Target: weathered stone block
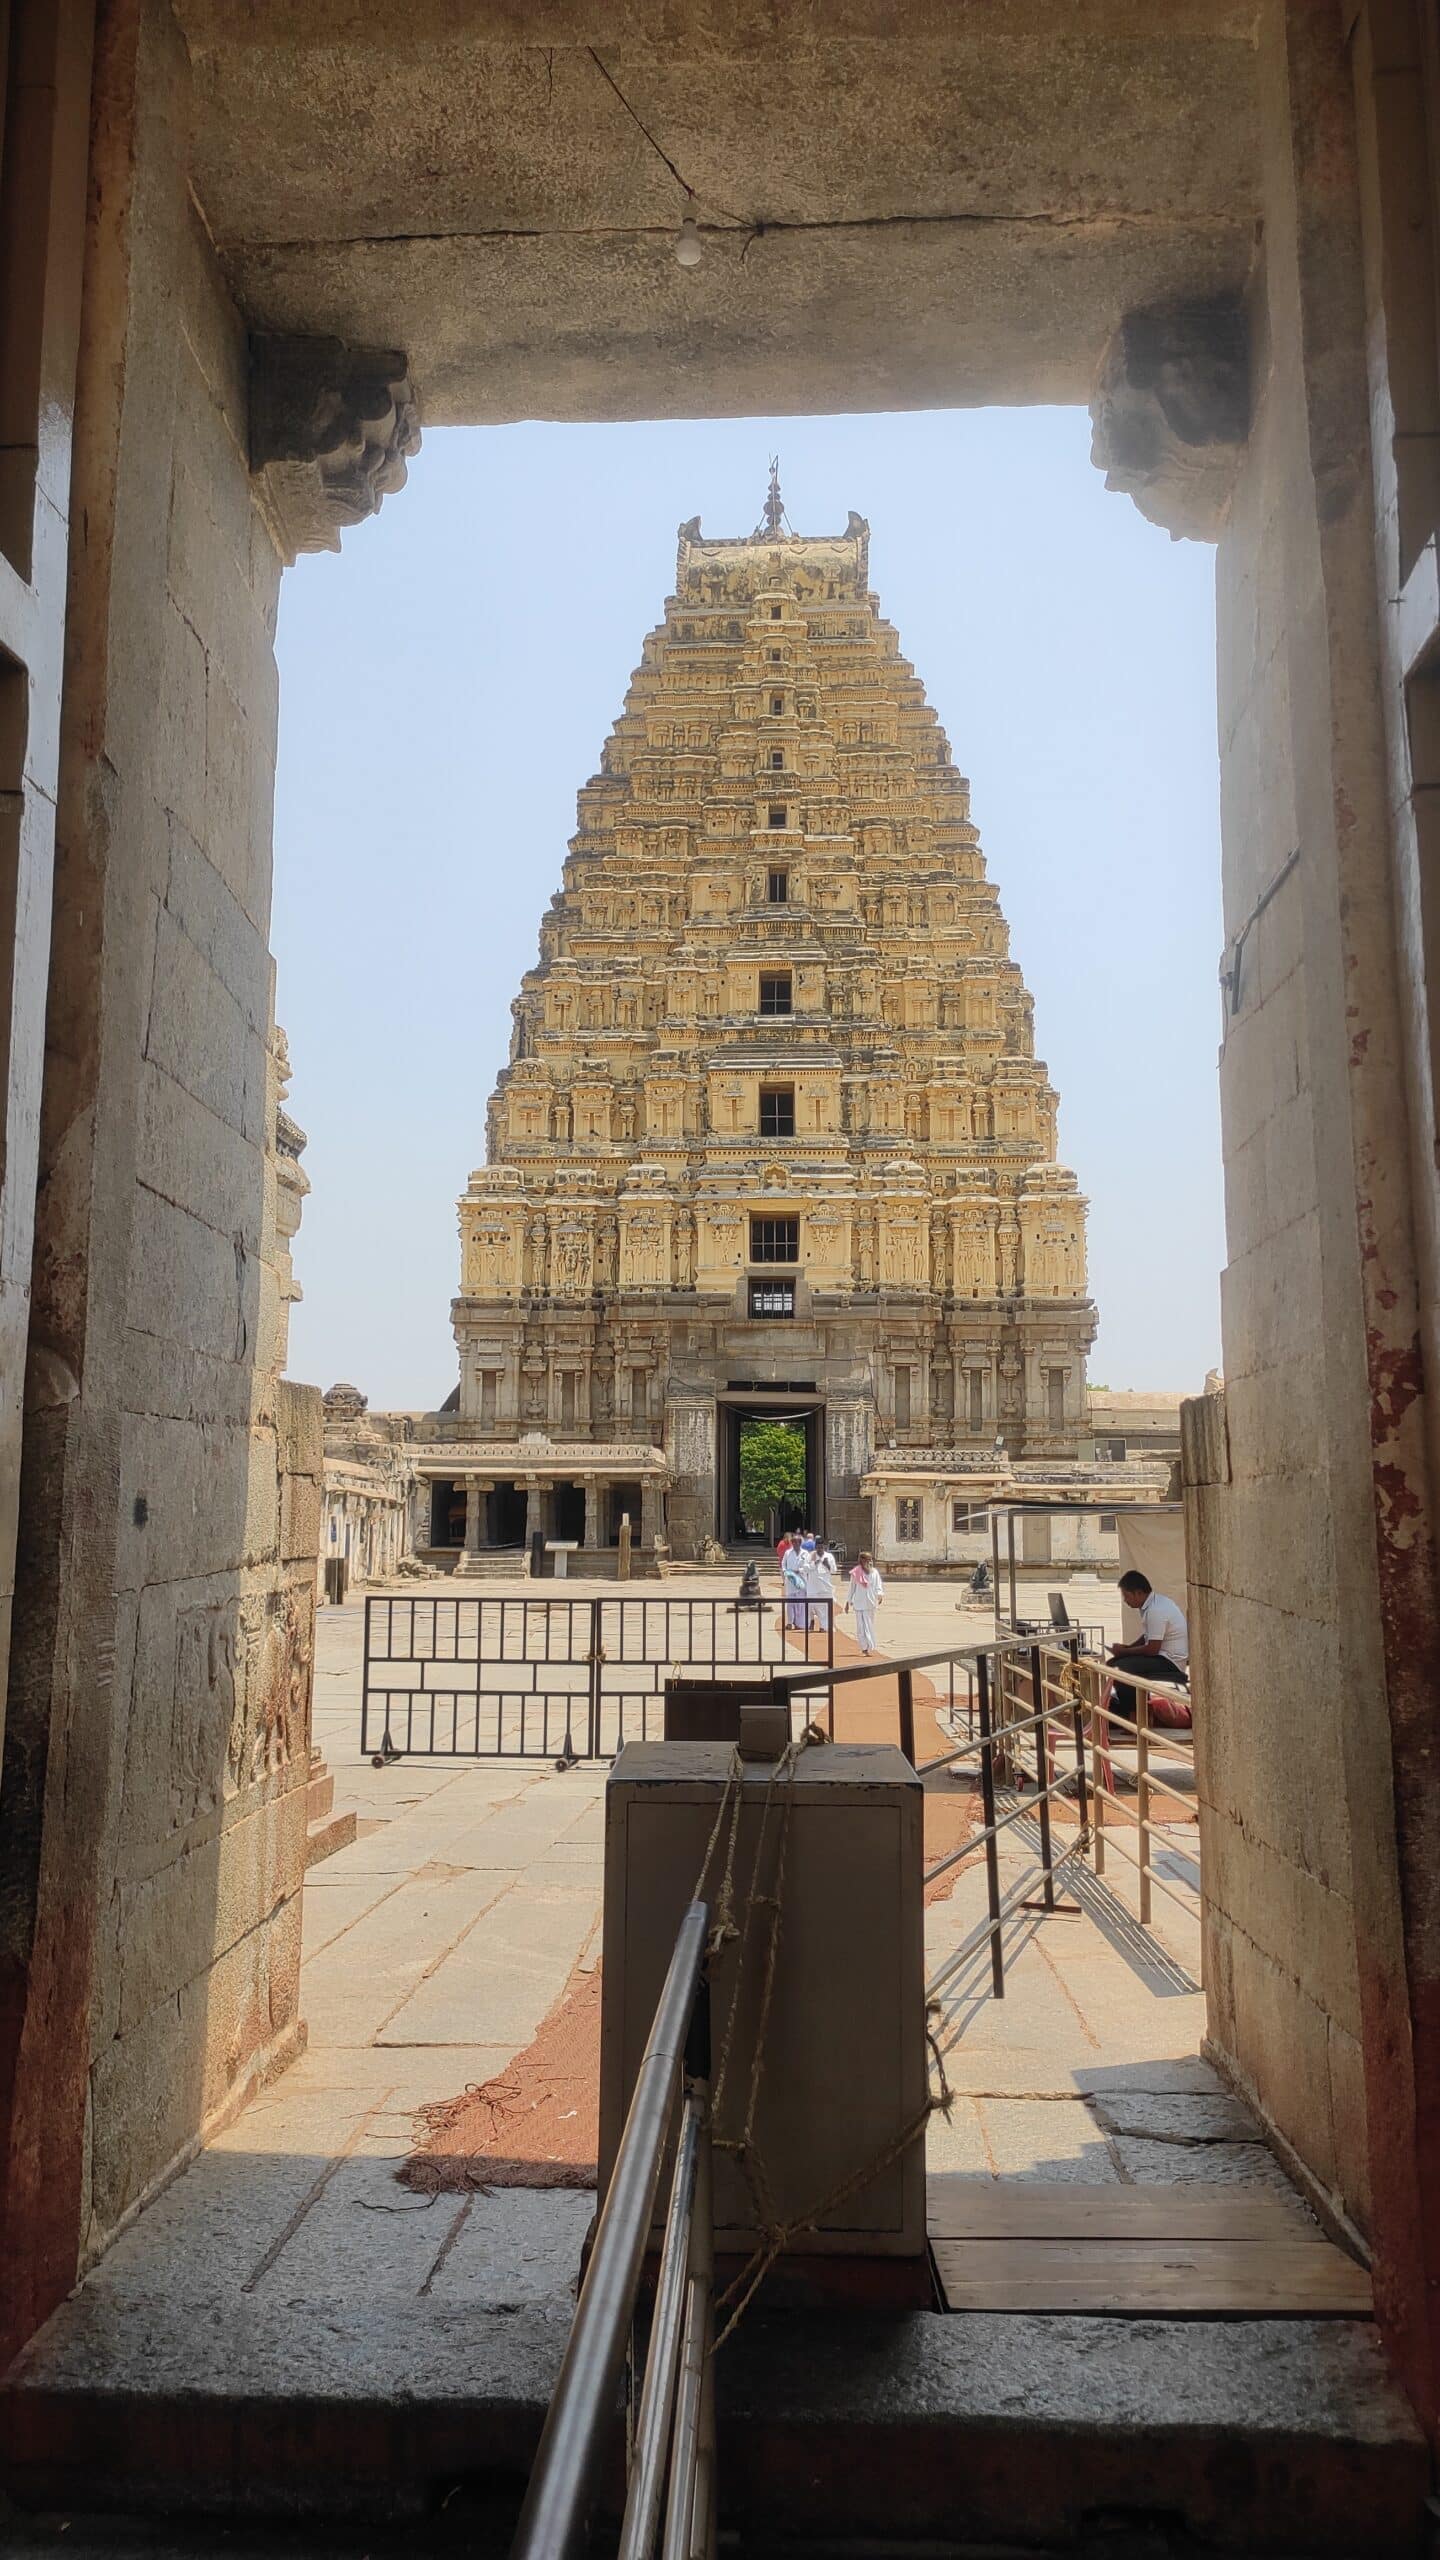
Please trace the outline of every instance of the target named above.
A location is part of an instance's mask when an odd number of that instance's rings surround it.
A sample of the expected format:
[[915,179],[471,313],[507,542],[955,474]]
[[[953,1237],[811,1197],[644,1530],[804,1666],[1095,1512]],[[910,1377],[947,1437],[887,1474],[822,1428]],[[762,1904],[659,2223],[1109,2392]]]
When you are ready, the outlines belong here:
[[297,1893],[177,1993],[144,2013],[132,2032],[116,2037],[97,2052],[91,2074],[92,2111],[103,2137],[93,2144],[90,2242],[93,2247],[168,2165],[241,2080],[297,2025],[301,1899]]
[[1284,1969],[1239,1931],[1232,1938],[1235,2003],[1236,2058],[1245,2082],[1264,2093],[1265,2106],[1280,2133],[1296,2148],[1313,2174],[1329,2189],[1337,2182],[1331,2110],[1326,2014]]
[[165,910],[158,915],[146,1054],[215,1114],[260,1147],[265,1142],[266,1042],[246,1017],[218,973]]
[[130,1296],[133,1324],[218,1360],[243,1361],[253,1341],[259,1277],[256,1258],[238,1245],[235,1234],[221,1231],[152,1189],[142,1187],[137,1199],[132,1242]]
[[277,1385],[276,1422],[279,1436],[280,1466],[289,1475],[306,1475],[320,1482],[324,1472],[324,1405],[319,1389],[284,1378]]
[[1229,1481],[1229,1454],[1224,1390],[1181,1402],[1180,1415],[1183,1478],[1186,1485],[1223,1485]]
[[1222,1331],[1227,1379],[1276,1365],[1299,1351],[1311,1351],[1324,1338],[1324,1316],[1321,1295],[1318,1220],[1313,1212],[1280,1234],[1235,1254],[1222,1276]]
[[319,1550],[324,1487],[313,1478],[285,1474],[281,1480],[280,1554],[286,1563],[298,1560],[314,1562]]
[[273,812],[273,744],[266,735],[258,735],[219,668],[211,667],[206,700],[206,810],[201,842],[243,909],[261,931],[269,909]]
[[171,600],[164,614],[161,661],[155,682],[155,731],[151,746],[155,798],[160,810],[173,810],[181,823],[197,834],[203,831],[205,814],[204,738],[205,734],[207,673],[204,646],[197,632]]
[[186,1848],[164,1869],[119,1890],[121,1989],[117,2031],[129,2035],[151,2009],[209,1973],[216,1961],[268,1923],[281,1901],[299,1890],[304,1871],[305,1813],[303,1777],[297,1769],[295,1783],[275,1799],[261,1802],[207,1840]]
[[273,1441],[266,1455],[249,1428],[155,1415],[130,1415],[122,1423],[121,1509],[117,1579],[122,1590],[234,1571],[238,1560],[260,1562],[275,1556],[277,1546],[278,1496]]
[[204,850],[186,829],[173,820],[169,829],[169,867],[165,903],[178,926],[215,971],[251,1029],[265,1040],[269,1033],[272,966],[264,939]]
[[[259,1257],[263,1200],[263,1157],[251,1140],[217,1117],[155,1064],[147,1061],[141,1068],[137,1174],[149,1192],[178,1209],[187,1209],[210,1230],[231,1239],[246,1257]],[[216,1342],[217,1357],[234,1357],[233,1316],[229,1336]],[[183,1336],[194,1348],[206,1347],[195,1342],[193,1323]],[[141,1300],[137,1319],[145,1325],[149,1303]]]
[[1225,1389],[1230,1459],[1236,1479],[1269,1482],[1287,1475],[1322,1477],[1326,1461],[1325,1369],[1322,1345],[1296,1347],[1289,1358],[1266,1369],[1227,1378]]

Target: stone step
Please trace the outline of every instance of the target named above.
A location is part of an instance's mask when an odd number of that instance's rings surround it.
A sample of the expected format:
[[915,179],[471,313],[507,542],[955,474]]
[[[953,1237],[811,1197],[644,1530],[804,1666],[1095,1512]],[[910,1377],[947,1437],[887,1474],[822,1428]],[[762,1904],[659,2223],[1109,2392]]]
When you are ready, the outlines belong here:
[[511,1582],[529,1577],[528,1553],[523,1550],[462,1551],[457,1561],[452,1578],[458,1580],[482,1580]]
[[305,1865],[307,1870],[354,1843],[357,1836],[358,1813],[352,1809],[327,1813],[307,1826]]
[[[990,2552],[1226,2555],[1228,2560],[1351,2560],[1358,2551],[1416,2555],[1422,2550],[1428,2465],[1423,2437],[1388,2375],[1373,2327],[1357,2320],[1233,2320],[915,2313],[886,2318],[754,2311],[723,2353],[718,2370],[721,2528],[740,2550]],[[513,2518],[567,2335],[556,2305],[514,2303],[503,2319],[427,2296],[422,2317],[412,2296],[317,2287],[304,2367],[293,2360],[293,2304],[268,2299],[263,2285],[209,2320],[180,2304],[171,2323],[147,2315],[142,2387],[122,2346],[131,2305],[91,2277],[13,2367],[0,2396],[0,2474],[6,2494],[26,2511],[226,2519],[248,2534],[257,2515],[397,2525],[466,2504],[477,2521]],[[623,2450],[618,2415],[609,2461],[612,2500]]]
[[[285,2525],[255,2521],[239,2525],[204,2518],[135,2520],[78,2515],[8,2522],[3,2545],[5,2560],[319,2560],[450,2560],[508,2560],[514,2514],[499,2521],[476,2516],[457,2498],[443,2517],[427,2517],[393,2527]],[[773,2537],[748,2538],[742,2560],[915,2560],[915,2545],[884,2538]],[[1162,2523],[1117,2533],[1102,2521],[1093,2535],[1087,2532],[1068,2549],[1067,2560],[1200,2560],[1194,2544]],[[1036,2560],[1035,2546],[972,2541],[961,2528],[959,2535],[927,2546],[926,2560]],[[616,2548],[615,2536],[598,2525],[588,2547],[597,2560],[607,2560]],[[1226,2548],[1224,2560],[1259,2560],[1244,2544]],[[722,2541],[722,2551],[734,2552],[736,2545]],[[1310,2560],[1298,2551],[1288,2560]]]
[[313,1825],[331,1811],[334,1803],[335,1783],[334,1777],[322,1761],[307,1783],[306,1812],[307,1825]]

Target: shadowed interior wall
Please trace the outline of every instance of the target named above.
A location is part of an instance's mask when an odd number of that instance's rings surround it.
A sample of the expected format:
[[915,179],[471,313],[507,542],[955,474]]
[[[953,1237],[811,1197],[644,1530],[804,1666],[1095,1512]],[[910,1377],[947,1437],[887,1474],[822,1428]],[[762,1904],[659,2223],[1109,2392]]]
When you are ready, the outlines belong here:
[[1415,1240],[1382,733],[1352,83],[1338,13],[1287,7],[1265,12],[1260,71],[1265,147],[1265,254],[1252,299],[1255,416],[1219,564],[1218,613],[1227,987],[1221,1082],[1229,1262],[1223,1280],[1224,1397],[1187,1408],[1187,1460],[1206,1895],[1206,1979],[1213,2045],[1322,2190],[1377,2246],[1377,2299],[1423,2407],[1430,2387],[1418,2250],[1420,2171],[1396,1843],[1396,1794],[1406,1770],[1416,1691],[1429,1679],[1433,1565],[1418,1366]]
[[101,11],[75,492],[84,535],[72,571],[32,1348],[44,1350],[43,1383],[28,1414],[21,1533],[27,1600],[17,1639],[1,1841],[9,1884],[7,2060],[16,2075],[8,2211],[31,2215],[32,2308],[55,2293],[216,2112],[295,2052],[314,1569],[322,1464],[319,1395],[275,1382],[274,1181],[265,1157],[274,1106],[267,937],[276,699],[272,638],[281,563],[252,497],[246,453],[247,341],[187,189],[189,65],[167,8],[128,0]]

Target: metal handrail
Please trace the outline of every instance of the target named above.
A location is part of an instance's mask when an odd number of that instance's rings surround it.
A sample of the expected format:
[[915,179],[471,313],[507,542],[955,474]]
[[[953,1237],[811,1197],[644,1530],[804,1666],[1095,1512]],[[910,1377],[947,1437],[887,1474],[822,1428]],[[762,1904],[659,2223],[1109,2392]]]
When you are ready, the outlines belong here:
[[683,2065],[684,2109],[624,2528],[626,2560],[644,2560],[654,2542],[671,2408],[675,2407],[665,2554],[714,2551],[714,2432],[710,2350],[713,2313],[713,2222],[710,2185],[708,1992],[703,1969],[711,1914],[699,1899],[684,1914],[636,2080],[559,2376],[546,2418],[511,2552],[511,2560],[571,2560],[582,2551],[630,2338],[661,2172]]

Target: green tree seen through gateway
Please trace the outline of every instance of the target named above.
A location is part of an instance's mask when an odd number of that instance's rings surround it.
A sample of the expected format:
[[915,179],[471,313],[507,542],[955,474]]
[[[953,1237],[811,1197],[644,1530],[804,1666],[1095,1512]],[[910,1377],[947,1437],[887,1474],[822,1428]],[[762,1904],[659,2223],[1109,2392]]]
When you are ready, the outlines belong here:
[[800,1504],[805,1500],[807,1478],[806,1445],[803,1425],[755,1419],[741,1425],[739,1453],[739,1508],[744,1519],[752,1528],[764,1526],[773,1510],[785,1502]]

